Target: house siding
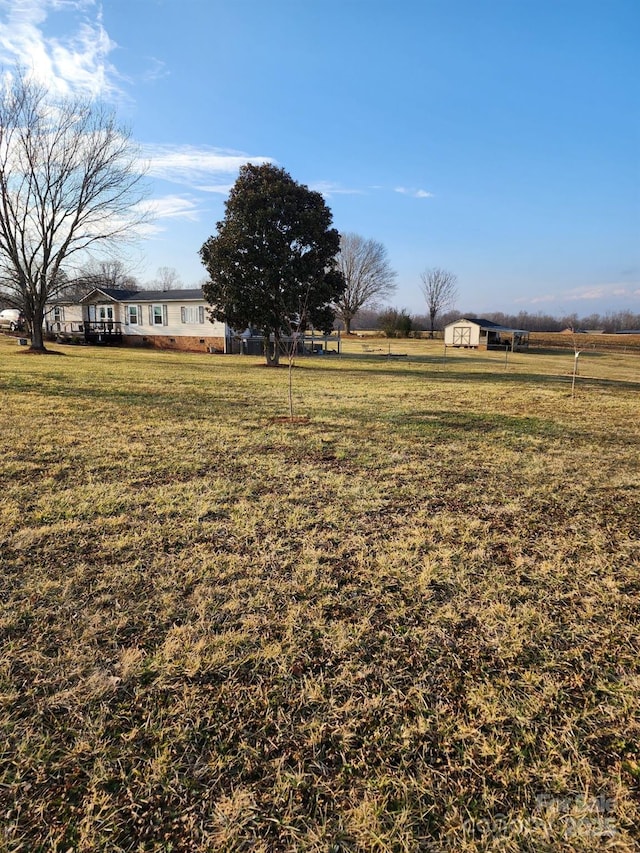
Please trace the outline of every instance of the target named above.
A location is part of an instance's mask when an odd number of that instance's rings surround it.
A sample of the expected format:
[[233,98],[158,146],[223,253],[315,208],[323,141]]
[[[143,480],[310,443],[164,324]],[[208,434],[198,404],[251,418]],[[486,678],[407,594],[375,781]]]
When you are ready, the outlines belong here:
[[[123,342],[129,345],[146,345],[166,349],[176,349],[194,351],[208,351],[211,347],[224,352],[226,328],[225,324],[219,321],[211,322],[208,318],[209,305],[204,301],[196,302],[186,300],[182,302],[164,302],[158,301],[148,302],[128,303],[122,306],[122,324]],[[139,308],[138,324],[129,323],[128,304],[137,304]],[[162,324],[151,322],[154,306],[160,307],[158,316],[162,318]]]
[[83,313],[80,305],[72,303],[61,303],[54,305],[50,305],[46,307],[44,315],[44,330],[49,333],[53,334],[67,331],[82,334]]
[[224,322],[209,320],[210,305],[203,299],[201,290],[180,291],[124,291],[96,289],[79,303],[57,303],[48,307],[45,319],[45,331],[67,340],[79,338],[92,343],[113,343],[131,346],[151,346],[156,348],[198,352],[226,352],[229,348],[230,331]]

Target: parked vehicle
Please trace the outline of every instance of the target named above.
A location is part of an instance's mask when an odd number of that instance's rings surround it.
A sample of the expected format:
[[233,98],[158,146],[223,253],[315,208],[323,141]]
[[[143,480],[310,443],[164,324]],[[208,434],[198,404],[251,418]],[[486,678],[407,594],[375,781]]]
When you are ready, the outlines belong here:
[[12,332],[17,331],[21,331],[24,327],[24,317],[18,309],[4,309],[0,311],[0,330],[8,330]]

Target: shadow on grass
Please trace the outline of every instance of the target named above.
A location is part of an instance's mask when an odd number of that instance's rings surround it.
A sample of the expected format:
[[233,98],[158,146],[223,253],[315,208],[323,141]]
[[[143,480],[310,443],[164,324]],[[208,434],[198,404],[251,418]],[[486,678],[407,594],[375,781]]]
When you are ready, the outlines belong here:
[[479,413],[455,411],[444,411],[424,410],[409,414],[390,415],[388,419],[396,426],[402,427],[404,425],[424,433],[432,432],[437,434],[444,433],[449,438],[455,437],[455,434],[472,433],[477,436],[492,434],[507,435],[513,437],[552,438],[570,438],[575,441],[584,434],[579,430],[569,430],[565,424],[561,424],[549,419],[527,416],[509,416],[498,413]]
[[[486,359],[477,358],[472,361],[483,366],[486,370],[457,370],[460,362],[467,366],[472,359],[463,359],[451,369],[449,360],[443,368],[442,359],[426,357],[416,357],[402,363],[396,362],[375,365],[375,359],[367,362],[366,372],[377,376],[394,377],[428,378],[429,381],[444,382],[454,381],[512,385],[525,384],[571,386],[572,376],[569,370],[565,373],[548,373],[516,372],[512,369],[505,370],[495,361],[495,370],[487,370]],[[576,388],[591,386],[638,390],[640,386],[640,380],[620,380],[583,376],[577,375]],[[340,371],[343,376],[362,376],[364,371],[353,368]],[[324,372],[324,365],[317,365],[304,362],[303,366],[309,371]],[[417,370],[419,366],[434,367],[427,373]],[[361,357],[357,357],[357,361],[368,361]]]

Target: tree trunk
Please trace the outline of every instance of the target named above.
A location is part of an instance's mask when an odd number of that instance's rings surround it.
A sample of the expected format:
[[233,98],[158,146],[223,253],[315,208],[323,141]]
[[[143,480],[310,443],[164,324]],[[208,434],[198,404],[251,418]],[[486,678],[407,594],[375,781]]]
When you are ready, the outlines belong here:
[[293,352],[290,352],[288,362],[288,392],[289,412],[289,416],[292,420],[294,416],[293,399],[293,387],[292,374],[294,363],[294,357]]
[[352,318],[350,317],[344,317],[343,320],[345,327],[345,334],[349,335],[350,333],[351,335],[351,326]]
[[275,332],[273,343],[270,339],[270,335],[265,333],[264,340],[264,352],[267,366],[279,366],[280,350],[280,344],[279,335]]
[[45,345],[44,347],[43,328],[43,316],[42,312],[35,309],[33,318],[30,323],[30,327],[31,341],[30,350],[38,352],[47,352]]

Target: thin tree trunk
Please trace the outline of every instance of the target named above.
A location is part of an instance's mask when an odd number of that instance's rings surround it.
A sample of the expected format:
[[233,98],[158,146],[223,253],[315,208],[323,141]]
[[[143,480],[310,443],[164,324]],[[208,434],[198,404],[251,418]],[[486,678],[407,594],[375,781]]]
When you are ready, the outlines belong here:
[[276,333],[272,344],[269,333],[264,336],[264,348],[265,358],[267,366],[279,366],[280,346],[279,335]]
[[289,354],[288,369],[288,388],[289,410],[289,416],[292,420],[294,416],[293,401],[293,393],[292,374],[294,362],[294,354],[292,349]]

